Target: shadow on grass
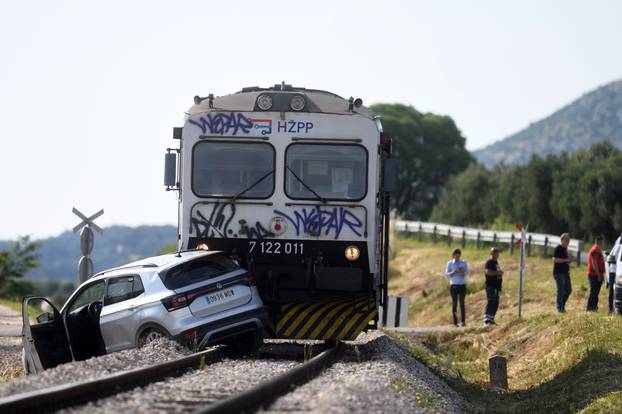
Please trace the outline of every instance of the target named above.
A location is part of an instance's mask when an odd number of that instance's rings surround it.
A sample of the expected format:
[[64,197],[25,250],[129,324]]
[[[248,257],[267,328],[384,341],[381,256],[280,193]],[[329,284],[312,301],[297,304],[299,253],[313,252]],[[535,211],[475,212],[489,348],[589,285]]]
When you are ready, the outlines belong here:
[[499,394],[481,388],[458,377],[446,378],[451,385],[458,390],[472,403],[477,412],[491,412],[570,413],[579,411],[585,407],[591,402],[611,392],[622,390],[622,359],[617,355],[597,350],[593,350],[588,352],[580,362],[572,367],[560,373],[549,381],[527,390],[511,391],[506,394]]

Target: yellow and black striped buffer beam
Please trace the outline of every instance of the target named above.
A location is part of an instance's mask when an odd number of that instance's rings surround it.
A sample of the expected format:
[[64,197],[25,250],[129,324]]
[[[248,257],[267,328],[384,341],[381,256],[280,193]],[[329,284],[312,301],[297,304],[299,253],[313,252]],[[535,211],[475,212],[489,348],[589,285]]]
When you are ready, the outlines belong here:
[[271,321],[266,329],[269,336],[281,339],[345,340],[354,340],[360,333],[377,315],[376,303],[373,295],[358,297],[359,298],[346,298],[295,303],[282,305],[276,319]]

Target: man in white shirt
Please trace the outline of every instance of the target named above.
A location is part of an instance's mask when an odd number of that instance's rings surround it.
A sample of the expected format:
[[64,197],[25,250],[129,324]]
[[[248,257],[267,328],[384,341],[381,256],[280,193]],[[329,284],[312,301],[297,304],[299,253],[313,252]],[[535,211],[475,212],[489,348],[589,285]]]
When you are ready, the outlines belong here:
[[468,266],[466,261],[461,260],[461,249],[455,249],[452,254],[452,259],[447,264],[445,274],[450,283],[450,292],[452,300],[452,312],[454,325],[458,327],[457,310],[457,304],[459,299],[461,315],[461,325],[465,327],[465,314],[466,278],[468,274]]

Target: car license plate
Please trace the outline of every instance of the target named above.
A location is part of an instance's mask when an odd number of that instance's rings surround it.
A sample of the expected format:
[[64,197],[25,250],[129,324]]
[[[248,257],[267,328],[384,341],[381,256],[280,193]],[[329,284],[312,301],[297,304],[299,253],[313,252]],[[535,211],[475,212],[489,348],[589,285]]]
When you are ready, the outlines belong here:
[[269,241],[249,241],[249,253],[254,254],[275,254],[298,255],[304,255],[304,246],[303,242],[291,242]]
[[235,295],[235,293],[233,289],[227,289],[220,291],[206,295],[205,297],[208,304],[210,304],[222,301],[229,298],[233,298]]

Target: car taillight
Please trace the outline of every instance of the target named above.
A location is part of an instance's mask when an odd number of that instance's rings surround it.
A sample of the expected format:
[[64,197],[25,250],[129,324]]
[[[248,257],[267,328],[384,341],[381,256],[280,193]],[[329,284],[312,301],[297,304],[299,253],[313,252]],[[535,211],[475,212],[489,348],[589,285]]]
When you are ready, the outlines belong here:
[[197,337],[197,330],[195,329],[190,329],[192,330],[185,331],[183,334],[184,337],[188,339],[193,339]]
[[161,301],[165,307],[169,312],[188,306],[190,302],[185,294],[178,294],[162,299]]
[[382,132],[380,135],[380,144],[382,145],[386,145],[390,143],[391,142],[391,138],[389,134],[385,132]]

